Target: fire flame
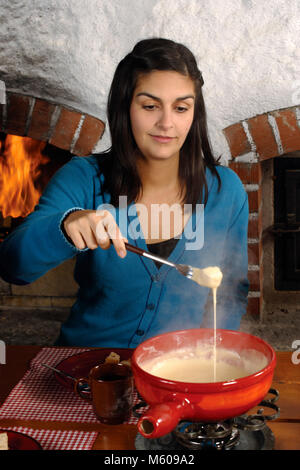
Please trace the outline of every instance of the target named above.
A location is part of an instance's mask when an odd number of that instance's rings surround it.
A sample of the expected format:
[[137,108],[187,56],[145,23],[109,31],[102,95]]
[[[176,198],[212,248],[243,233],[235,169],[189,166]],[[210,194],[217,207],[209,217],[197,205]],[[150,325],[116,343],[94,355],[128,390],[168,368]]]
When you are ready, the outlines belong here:
[[38,202],[42,192],[36,188],[35,183],[41,172],[41,166],[47,163],[50,159],[41,153],[47,143],[32,139],[28,137],[22,137],[14,135],[6,135],[5,144],[0,142],[0,210],[4,218],[9,216],[16,217],[25,217],[34,210],[34,208]]

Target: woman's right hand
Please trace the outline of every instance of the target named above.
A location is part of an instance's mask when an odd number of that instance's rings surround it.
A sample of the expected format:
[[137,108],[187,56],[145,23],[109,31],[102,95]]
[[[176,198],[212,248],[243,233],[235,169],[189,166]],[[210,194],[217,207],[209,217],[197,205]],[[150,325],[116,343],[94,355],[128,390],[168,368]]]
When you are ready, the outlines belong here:
[[94,250],[99,247],[103,249],[108,249],[112,242],[117,253],[122,258],[126,256],[126,251],[125,244],[128,240],[123,237],[119,228],[110,212],[106,210],[77,210],[79,211],[72,212],[64,219],[63,224],[66,233],[76,247],[81,250],[87,248]]

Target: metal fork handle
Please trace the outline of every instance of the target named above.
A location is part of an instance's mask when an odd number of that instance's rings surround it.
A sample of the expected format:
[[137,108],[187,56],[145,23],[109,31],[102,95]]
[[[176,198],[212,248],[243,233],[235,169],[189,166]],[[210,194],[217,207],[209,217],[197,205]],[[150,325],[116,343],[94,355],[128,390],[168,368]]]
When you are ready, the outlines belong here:
[[125,246],[127,250],[137,254],[151,259],[160,263],[168,265],[172,267],[176,268],[176,264],[169,261],[164,258],[157,256],[147,251],[130,244],[125,242]]

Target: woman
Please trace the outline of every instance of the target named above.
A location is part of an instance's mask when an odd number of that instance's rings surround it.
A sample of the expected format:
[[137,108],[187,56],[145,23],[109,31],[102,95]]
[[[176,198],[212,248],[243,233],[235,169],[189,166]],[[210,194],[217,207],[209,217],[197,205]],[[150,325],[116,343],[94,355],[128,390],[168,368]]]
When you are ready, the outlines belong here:
[[211,150],[206,128],[206,115],[202,92],[203,80],[193,55],[186,47],[169,40],[157,38],[140,41],[117,67],[108,99],[108,118],[112,145],[107,152],[85,158],[75,157],[55,174],[45,190],[35,210],[3,243],[0,249],[0,273],[6,281],[17,284],[30,283],[67,259],[77,255],[75,278],[79,286],[78,297],[57,341],[57,345],[134,347],[147,338],[166,331],[186,328],[212,326],[213,320],[210,290],[187,279],[173,269],[126,251],[125,241],[166,257],[175,262],[200,267],[219,266],[223,273],[223,281],[218,291],[217,328],[237,329],[247,304],[248,281],[247,240],[248,206],[247,196],[239,179],[233,171],[216,163]]

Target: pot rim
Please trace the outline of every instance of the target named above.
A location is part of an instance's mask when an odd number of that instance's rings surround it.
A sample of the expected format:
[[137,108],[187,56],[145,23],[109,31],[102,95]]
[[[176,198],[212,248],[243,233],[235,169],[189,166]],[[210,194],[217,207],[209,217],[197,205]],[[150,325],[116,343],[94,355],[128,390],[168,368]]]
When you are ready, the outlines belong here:
[[131,360],[134,376],[137,372],[144,380],[153,385],[173,392],[194,393],[216,393],[242,389],[260,382],[270,374],[273,374],[276,364],[276,354],[274,349],[265,341],[258,337],[248,333],[233,330],[221,329],[217,329],[217,334],[224,333],[228,335],[237,335],[248,339],[252,338],[268,350],[270,357],[268,364],[262,369],[254,373],[247,376],[223,382],[203,382],[199,383],[191,382],[185,382],[161,378],[146,371],[138,364],[138,357],[140,349],[154,340],[158,340],[167,336],[188,334],[189,332],[193,332],[205,330],[206,332],[215,331],[211,328],[194,328],[192,329],[172,331],[155,336],[146,340],[136,347],[133,353]]

